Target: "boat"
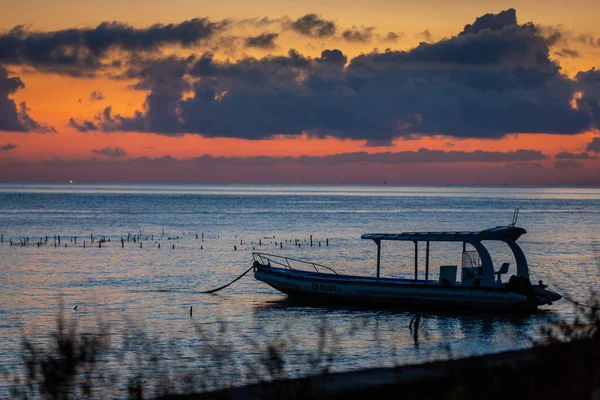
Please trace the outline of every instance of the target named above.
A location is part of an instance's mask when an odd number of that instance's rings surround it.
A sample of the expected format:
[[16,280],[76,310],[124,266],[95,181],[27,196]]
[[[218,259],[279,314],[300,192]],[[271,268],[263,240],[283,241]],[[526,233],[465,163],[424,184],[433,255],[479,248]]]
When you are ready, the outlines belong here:
[[[532,310],[561,299],[560,295],[551,290],[541,281],[531,284],[528,264],[525,255],[517,241],[527,231],[523,228],[510,225],[491,228],[479,231],[449,232],[370,233],[362,235],[362,239],[372,240],[376,245],[376,276],[366,276],[339,274],[331,267],[309,261],[259,252],[253,252],[253,272],[256,279],[265,283],[294,299],[313,302],[336,303],[378,304],[397,306],[420,306],[478,308],[491,308],[509,310]],[[380,277],[381,267],[382,243],[389,241],[414,242],[414,275],[411,279]],[[461,280],[457,279],[458,265],[440,265],[436,279],[430,279],[429,255],[431,242],[462,242]],[[483,242],[503,242],[511,249],[516,265],[516,273],[503,283],[502,277],[508,273],[510,263],[504,263],[496,271],[489,252]],[[424,273],[419,274],[419,244],[425,242],[425,260]],[[313,268],[310,270],[297,268],[298,264]]]

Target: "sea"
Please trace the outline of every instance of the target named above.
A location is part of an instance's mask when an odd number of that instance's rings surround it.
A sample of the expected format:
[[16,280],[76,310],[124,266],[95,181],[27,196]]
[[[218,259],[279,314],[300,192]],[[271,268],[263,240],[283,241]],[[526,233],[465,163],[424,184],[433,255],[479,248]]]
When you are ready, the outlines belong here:
[[[253,265],[253,252],[276,254],[330,266],[340,273],[374,275],[376,270],[376,244],[360,238],[363,233],[393,233],[417,231],[474,231],[512,223],[515,209],[519,209],[516,225],[528,230],[519,242],[528,259],[532,281],[541,281],[575,302],[587,302],[592,291],[600,292],[600,187],[530,187],[333,185],[71,184],[0,184],[0,369],[16,376],[23,373],[24,338],[41,345],[54,341],[59,316],[80,333],[101,332],[126,354],[130,365],[123,367],[123,357],[106,361],[104,367],[119,375],[142,366],[135,354],[141,352],[168,373],[199,368],[221,385],[240,384],[273,372],[264,365],[264,354],[277,347],[282,360],[280,365],[286,376],[301,376],[324,368],[332,372],[417,363],[531,347],[553,321],[574,319],[578,312],[572,302],[564,299],[535,313],[515,314],[464,309],[441,310],[379,309],[358,305],[350,307],[299,304],[254,278],[251,273],[215,294],[200,293],[229,283]],[[385,242],[382,247],[382,277],[412,277],[414,273],[414,246],[412,242]],[[430,272],[435,280],[441,265],[461,265],[461,243],[431,243]],[[515,262],[507,246],[501,243],[488,246],[496,268],[504,262],[511,262],[508,276],[515,271]],[[419,276],[424,276],[424,247],[419,252]],[[294,267],[312,269],[311,265],[297,263]],[[154,372],[144,363],[149,378]],[[139,338],[135,348],[131,337]]]

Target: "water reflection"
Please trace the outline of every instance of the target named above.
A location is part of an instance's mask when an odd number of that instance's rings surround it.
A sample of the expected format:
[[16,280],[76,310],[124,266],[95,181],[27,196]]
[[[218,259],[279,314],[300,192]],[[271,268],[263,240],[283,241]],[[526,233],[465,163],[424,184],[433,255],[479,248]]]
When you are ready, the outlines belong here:
[[[304,357],[308,351],[319,347],[319,326],[324,317],[335,334],[335,368],[342,370],[433,360],[455,355],[468,355],[529,346],[541,326],[550,318],[572,316],[573,308],[566,302],[555,303],[549,312],[521,315],[404,309],[373,309],[350,307],[309,307],[288,302],[275,290],[247,276],[216,296],[197,293],[232,281],[252,264],[252,248],[333,266],[340,273],[371,275],[375,270],[375,249],[372,242],[358,239],[362,233],[377,231],[476,230],[508,223],[515,207],[523,209],[518,223],[529,231],[520,241],[530,263],[533,280],[541,279],[578,300],[585,300],[590,287],[600,291],[599,268],[594,259],[600,240],[600,189],[408,187],[262,186],[233,185],[171,186],[79,185],[75,188],[50,185],[0,185],[0,233],[5,237],[0,249],[0,356],[2,365],[12,369],[20,360],[20,337],[24,333],[47,339],[56,321],[56,314],[62,298],[67,313],[84,327],[94,326],[100,317],[117,336],[127,329],[124,319],[145,327],[160,343],[171,340],[196,346],[196,325],[210,330],[226,323],[235,354],[243,357],[260,353],[244,338],[269,342],[291,334],[290,354]],[[37,238],[56,234],[89,239],[91,233],[112,240],[101,247],[55,247],[9,247],[8,237]],[[382,271],[385,276],[411,276],[413,272],[413,249],[409,246],[384,246]],[[439,244],[432,248],[431,271],[447,263],[460,264],[460,248]],[[120,237],[140,231],[151,239],[121,246]],[[495,263],[514,260],[505,247],[492,248]],[[408,325],[417,314],[421,315],[417,347]],[[310,234],[316,242],[329,240],[329,246],[306,246]],[[283,248],[276,248],[274,242],[283,243]],[[300,238],[302,247],[292,245]]]
[[[479,310],[463,310],[401,309],[396,308],[374,309],[369,307],[352,305],[315,305],[307,306],[287,298],[257,304],[252,308],[255,321],[268,321],[283,318],[294,321],[326,319],[333,322],[340,330],[350,333],[344,342],[343,351],[353,354],[364,354],[376,344],[380,347],[377,351],[381,353],[391,349],[404,360],[413,360],[411,350],[405,346],[412,341],[415,347],[423,346],[425,351],[438,353],[425,355],[432,359],[446,356],[438,352],[442,349],[455,356],[464,355],[483,354],[513,348],[529,347],[538,337],[539,332],[533,327],[540,326],[559,315],[554,312],[541,310],[529,313],[501,313]],[[305,332],[307,329],[301,321],[292,326]]]

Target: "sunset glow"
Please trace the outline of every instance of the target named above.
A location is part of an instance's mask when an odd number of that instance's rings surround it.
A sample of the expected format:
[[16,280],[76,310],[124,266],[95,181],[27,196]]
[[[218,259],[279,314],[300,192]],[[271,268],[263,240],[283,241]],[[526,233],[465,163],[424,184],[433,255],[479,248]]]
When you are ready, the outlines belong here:
[[31,0],[12,5],[0,17],[0,181],[124,181],[324,183],[465,184],[600,185],[600,33],[592,1],[562,2],[558,1],[416,2],[272,2],[250,7],[245,2],[229,1],[215,3],[135,1],[91,3],[62,0],[51,3]]

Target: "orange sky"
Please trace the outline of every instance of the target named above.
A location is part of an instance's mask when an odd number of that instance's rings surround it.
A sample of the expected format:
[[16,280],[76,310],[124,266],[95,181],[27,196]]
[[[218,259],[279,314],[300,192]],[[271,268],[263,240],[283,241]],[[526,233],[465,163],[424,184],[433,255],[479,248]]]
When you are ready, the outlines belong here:
[[[515,6],[518,12],[519,22],[532,21],[545,26],[558,26],[574,35],[583,33],[600,38],[600,29],[597,24],[596,0],[566,2],[557,0],[487,1],[461,0],[453,2],[425,0],[419,2],[382,0],[365,1],[353,0],[324,2],[312,0],[302,2],[275,0],[253,4],[236,0],[216,2],[140,0],[92,2],[69,0],[46,1],[38,0],[23,0],[4,8],[0,16],[0,33],[23,23],[35,31],[93,26],[103,21],[118,20],[141,28],[157,22],[166,23],[207,16],[214,20],[229,18],[239,19],[264,16],[296,18],[307,13],[314,13],[333,20],[341,27],[359,26],[374,27],[381,36],[389,31],[401,32],[404,36],[393,45],[376,38],[368,43],[345,43],[336,38],[313,40],[291,33],[282,33],[276,48],[270,51],[258,50],[242,50],[236,54],[215,54],[219,58],[239,58],[246,55],[285,54],[292,47],[314,58],[325,48],[340,48],[349,58],[375,48],[411,49],[425,38],[419,33],[429,29],[432,41],[454,35],[477,16]],[[412,139],[396,139],[391,147],[367,147],[364,140],[313,139],[303,135],[299,137],[278,137],[266,140],[207,138],[192,133],[173,137],[150,133],[120,132],[111,133],[95,132],[81,133],[70,127],[67,120],[72,117],[91,120],[105,107],[110,105],[116,114],[132,115],[135,110],[142,110],[147,92],[131,89],[136,80],[115,80],[102,77],[88,78],[74,78],[8,65],[7,69],[25,83],[25,88],[10,97],[17,103],[26,102],[34,119],[54,127],[57,133],[33,133],[0,132],[0,145],[15,144],[16,149],[0,152],[0,168],[9,168],[1,162],[18,160],[27,161],[51,160],[57,158],[68,160],[84,160],[99,156],[92,150],[116,146],[127,152],[127,158],[168,156],[180,159],[192,158],[205,154],[231,157],[324,155],[360,151],[372,153],[427,149],[466,151],[482,150],[507,152],[522,149],[538,150],[549,156],[565,151],[580,154],[598,133],[593,131],[575,135],[559,135],[518,133],[501,139],[458,139],[450,137],[420,137]],[[577,72],[600,66],[600,49],[572,42],[570,48],[579,51],[580,55],[574,58],[553,55],[560,63],[564,72],[572,76]],[[584,163],[587,171],[600,170],[600,164],[596,159]],[[92,91],[101,91],[106,99],[92,102],[89,97]]]

